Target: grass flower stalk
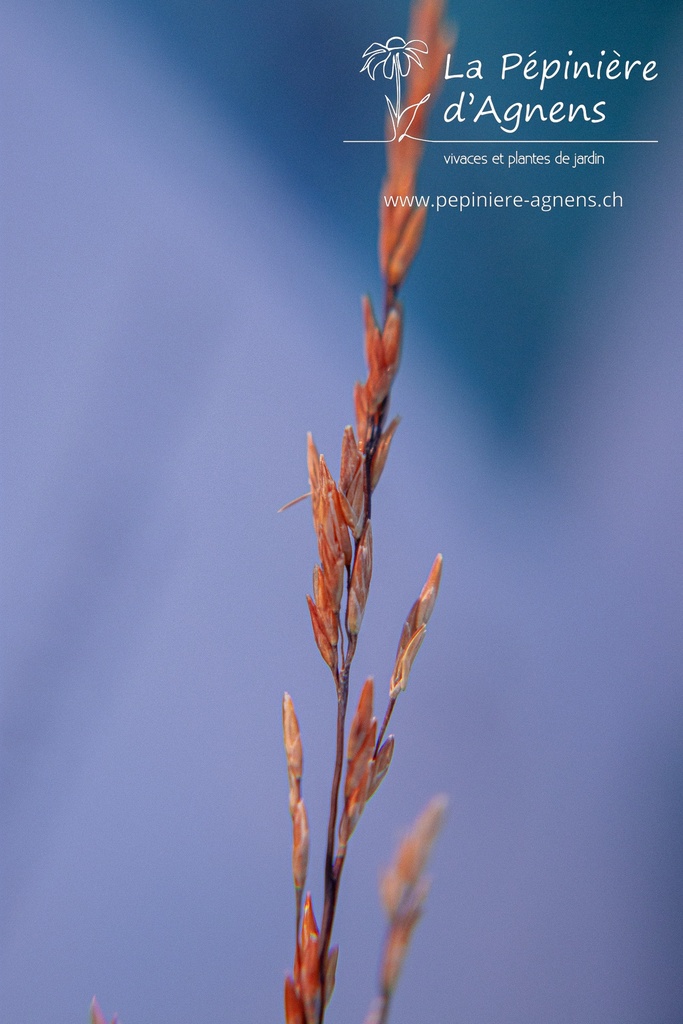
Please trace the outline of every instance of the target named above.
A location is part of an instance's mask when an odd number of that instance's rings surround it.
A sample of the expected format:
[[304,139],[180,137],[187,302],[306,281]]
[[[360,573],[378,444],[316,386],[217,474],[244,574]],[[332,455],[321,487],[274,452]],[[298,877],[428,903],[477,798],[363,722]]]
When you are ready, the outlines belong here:
[[[311,505],[319,559],[313,570],[312,595],[306,596],[315,643],[332,676],[337,702],[335,751],[324,866],[324,902],[319,926],[309,892],[303,900],[308,862],[309,830],[301,789],[302,753],[300,733],[291,696],[284,694],[283,725],[289,780],[296,932],[293,973],[285,978],[285,1024],[322,1024],[335,982],[338,948],[331,945],[342,874],[350,840],[368,803],[389,771],[395,747],[394,736],[385,736],[398,697],[405,688],[437,597],[442,571],[442,555],[437,555],[423,587],[403,625],[389,685],[388,701],[380,729],[374,714],[375,687],[372,677],[365,681],[346,737],[350,676],[371,585],[373,565],[372,496],[384,470],[399,419],[386,423],[392,387],[400,365],[404,318],[398,295],[421,243],[427,210],[380,204],[379,261],[384,282],[383,315],[378,320],[369,297],[363,297],[362,310],[367,379],[354,385],[355,425],[344,428],[338,481],[308,434],[307,458]],[[382,194],[412,194],[415,190],[430,100],[435,96],[454,37],[444,20],[443,0],[415,0],[407,44],[400,36],[367,47],[363,68],[373,79],[379,66],[396,87],[395,105],[388,98],[387,167]],[[428,887],[424,875],[426,860],[445,813],[445,797],[432,800],[403,842],[382,883],[382,898],[389,921],[380,977],[380,993],[366,1024],[384,1024],[413,929],[421,914]],[[401,79],[413,71],[402,108]]]

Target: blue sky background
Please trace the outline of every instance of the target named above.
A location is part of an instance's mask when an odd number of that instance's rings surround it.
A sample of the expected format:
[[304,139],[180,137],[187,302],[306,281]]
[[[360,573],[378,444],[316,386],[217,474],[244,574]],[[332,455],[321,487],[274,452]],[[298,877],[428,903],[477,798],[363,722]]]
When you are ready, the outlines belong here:
[[[378,130],[383,89],[358,72],[364,47],[405,29],[406,5],[96,4],[7,0],[0,9],[3,587],[1,752],[0,1017],[17,1023],[84,1021],[92,994],[124,1024],[278,1020],[291,951],[290,830],[280,726],[280,693],[292,692],[303,727],[306,796],[315,836],[310,881],[317,906],[335,698],[312,640],[304,602],[316,549],[305,505],[278,517],[273,510],[305,488],[304,439],[309,428],[333,465],[361,366],[359,294],[378,291],[375,218],[382,163],[379,148],[343,146],[342,138]],[[433,861],[433,894],[409,959],[391,1019],[517,1024],[676,1024],[681,1019],[682,707],[682,466],[680,4],[464,5],[456,10],[463,59],[519,52],[612,49],[661,63],[657,83],[614,93],[613,137],[657,137],[657,147],[609,147],[607,167],[570,173],[455,171],[429,151],[423,173],[424,191],[589,189],[596,180],[625,195],[623,211],[434,215],[405,295],[409,328],[393,407],[404,418],[375,502],[375,574],[353,692],[368,672],[384,687],[401,624],[438,549],[446,557],[443,591],[408,690],[396,711],[396,762],[354,836],[339,913],[340,967],[329,1023],[361,1021],[372,997],[382,923],[375,885],[402,830],[434,791],[448,792],[452,811]]]

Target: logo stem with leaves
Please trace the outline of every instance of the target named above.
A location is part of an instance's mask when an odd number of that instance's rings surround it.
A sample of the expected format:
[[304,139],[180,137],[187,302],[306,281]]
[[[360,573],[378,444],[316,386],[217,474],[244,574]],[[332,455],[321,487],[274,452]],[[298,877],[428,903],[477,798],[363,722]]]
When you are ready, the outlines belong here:
[[402,92],[401,87],[401,79],[407,77],[413,61],[422,69],[420,54],[428,54],[428,45],[420,39],[412,39],[407,42],[401,37],[393,36],[388,39],[385,44],[373,43],[364,52],[365,61],[360,73],[367,71],[374,82],[377,70],[382,67],[384,76],[388,81],[395,79],[396,97],[395,104],[385,95],[393,130],[393,140],[400,141],[407,136],[418,109],[429,100],[430,94],[425,95],[419,102],[411,104],[401,109]]

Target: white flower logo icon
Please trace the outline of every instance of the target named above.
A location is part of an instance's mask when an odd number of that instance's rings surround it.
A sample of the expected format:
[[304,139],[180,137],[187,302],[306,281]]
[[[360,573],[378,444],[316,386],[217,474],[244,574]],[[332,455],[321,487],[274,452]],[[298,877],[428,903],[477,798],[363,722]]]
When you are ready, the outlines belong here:
[[383,69],[383,76],[388,80],[396,79],[396,100],[394,105],[386,95],[387,102],[396,140],[400,121],[412,113],[399,138],[404,138],[408,131],[418,108],[429,99],[429,93],[417,103],[401,109],[401,78],[407,77],[413,63],[423,68],[420,56],[428,53],[428,45],[418,38],[407,41],[399,36],[392,36],[383,44],[374,41],[363,53],[365,60],[360,73],[367,71],[373,82],[379,67]]

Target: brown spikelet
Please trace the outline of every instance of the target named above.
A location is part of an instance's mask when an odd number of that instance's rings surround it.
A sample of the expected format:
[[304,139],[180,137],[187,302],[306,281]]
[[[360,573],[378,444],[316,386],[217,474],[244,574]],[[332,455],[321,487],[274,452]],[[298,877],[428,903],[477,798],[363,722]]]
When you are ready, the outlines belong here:
[[438,593],[441,578],[443,558],[439,553],[435,559],[426,582],[417,601],[413,604],[402,629],[390,685],[390,697],[395,698],[401,690],[405,689],[413,662],[423,641],[427,623],[432,613]]
[[310,893],[306,897],[301,930],[298,985],[299,993],[304,1009],[306,1024],[317,1024],[321,1001],[319,957],[319,932],[312,905]]
[[352,762],[357,756],[365,741],[371,725],[373,714],[374,686],[372,677],[368,677],[362,689],[356,711],[350,727],[347,750],[348,761]]
[[418,209],[412,210],[407,218],[387,263],[386,272],[386,277],[389,284],[398,289],[403,282],[419,248],[422,240],[427,216],[427,207],[421,207]]
[[285,980],[284,996],[285,1016],[285,1024],[306,1024],[304,1008],[297,992],[294,980],[288,975]]
[[[102,1012],[96,999],[94,996],[90,1006],[90,1020],[91,1024],[107,1024],[106,1020]],[[117,1018],[116,1016],[112,1019],[112,1024],[116,1024]]]
[[320,456],[313,440],[311,432],[307,433],[307,462],[310,486],[312,497],[312,503],[314,506],[319,487],[319,476],[318,469]]
[[327,959],[325,979],[325,1006],[328,1005],[334,991],[339,950],[338,945],[331,949]]
[[367,601],[372,573],[372,532],[370,519],[365,524],[356,552],[348,598],[346,622],[346,627],[349,634],[355,635],[359,632]]
[[373,758],[378,724],[373,716],[373,681],[368,677],[361,693],[357,709],[350,727],[347,750],[347,768],[344,791],[345,803],[339,830],[339,850],[342,855],[364,809],[367,799],[375,765]]
[[368,368],[371,372],[381,369],[383,361],[382,333],[377,323],[369,296],[365,295],[362,298],[362,306],[365,336],[365,357]]
[[448,799],[441,794],[431,800],[400,845],[391,866],[384,875],[382,881],[382,897],[386,912],[390,919],[402,914],[414,904],[417,897],[421,906],[423,899],[423,889],[415,890],[421,878],[434,842],[442,826]]
[[325,627],[319,612],[315,604],[309,595],[307,595],[307,601],[316,644],[321,655],[328,666],[334,672],[337,667],[337,660],[336,647],[330,643]]
[[384,202],[384,195],[409,195],[414,194],[421,147],[408,139],[401,142],[395,141],[387,145],[387,172],[382,184],[379,209],[379,256],[380,266],[383,276],[387,279],[387,268],[411,213],[411,207],[399,204],[395,206]]
[[382,899],[389,921],[389,928],[383,955],[381,971],[381,1004],[385,1011],[397,983],[414,928],[420,917],[430,886],[423,874],[433,844],[443,822],[447,800],[440,795],[431,800],[400,845],[393,862],[382,878],[380,889]]
[[413,663],[426,634],[426,626],[423,625],[415,632],[411,636],[407,644],[397,657],[390,682],[390,698],[394,699],[401,691],[405,690]]
[[360,536],[362,530],[358,528],[358,518],[351,504],[345,494],[340,489],[339,496],[339,501],[344,519],[348,527],[351,531],[356,542]]
[[[444,21],[444,5],[442,0],[422,0],[414,6],[408,38],[422,40],[428,45],[428,55],[422,63],[423,67],[414,66],[409,77],[405,109],[414,108],[407,135],[404,126],[397,140],[387,143],[387,172],[382,189],[382,195],[407,195],[414,194],[418,168],[421,160],[429,110],[440,88],[445,60],[455,41],[455,33]],[[379,255],[382,272],[394,292],[400,287],[416,253],[424,226],[426,208],[420,208],[420,217],[416,220],[416,211],[406,207],[391,207],[380,201]]]
[[371,772],[368,789],[367,798],[369,800],[377,790],[388,772],[393,755],[394,747],[394,737],[390,735],[380,748],[371,767]]
[[329,534],[321,527],[318,533],[318,547],[320,558],[327,603],[335,616],[339,613],[343,593],[345,564],[343,554],[334,544],[334,539],[330,540]]
[[376,736],[376,721],[373,717],[363,741],[353,759],[349,758],[345,787],[345,795],[349,803],[355,797],[357,803],[362,794],[364,804],[367,798],[367,791],[369,786],[372,769],[371,760],[373,755]]
[[303,769],[303,755],[299,724],[291,696],[286,692],[283,697],[282,713],[283,721],[283,734],[288,770],[290,789],[294,791],[298,802],[300,795],[300,787]]
[[396,302],[388,312],[382,332],[382,346],[383,364],[392,381],[398,371],[401,356],[403,324],[403,315],[401,303]]
[[302,944],[304,944],[311,935],[318,936],[319,931],[313,908],[312,901],[310,893],[307,893],[304,909],[304,915],[302,923]]
[[385,1014],[385,1002],[383,998],[375,999],[368,1012],[365,1019],[364,1024],[381,1024],[383,1017]]
[[378,483],[384,469],[390,449],[391,442],[400,422],[400,417],[395,417],[380,437],[372,464],[371,481],[371,489],[374,490]]
[[[443,70],[447,54],[455,44],[455,30],[444,21],[445,9],[445,0],[422,0],[422,2],[414,4],[411,11],[411,18],[408,38],[419,38],[428,43],[431,60],[423,62],[423,67],[416,67],[410,81],[407,103],[412,103],[427,92],[434,94],[443,78]],[[427,120],[429,112],[419,110],[418,130],[411,134],[421,135]]]
[[343,433],[340,468],[339,488],[344,495],[348,497],[350,487],[362,459],[352,426],[347,425]]
[[313,519],[318,542],[318,549],[330,605],[335,615],[338,613],[343,593],[344,567],[350,565],[352,555],[352,548],[342,502],[335,483],[327,467],[324,457],[320,455],[316,460],[317,451],[309,435],[308,457]]
[[344,810],[341,817],[339,832],[339,842],[338,855],[343,857],[349,840],[355,829],[366,805],[370,774],[370,766],[367,761],[363,766],[358,783],[350,794],[345,803]]
[[421,592],[418,602],[418,612],[416,620],[416,624],[419,626],[428,622],[433,610],[439,590],[442,572],[443,558],[441,554],[438,554],[435,559],[426,582]]
[[365,468],[365,458],[363,457],[357,468],[349,488],[348,499],[353,515],[353,524],[351,528],[355,539],[360,539],[366,521],[367,499],[366,489],[367,483]]
[[337,616],[330,600],[323,572],[320,566],[315,565],[313,572],[313,601],[315,605],[323,627],[332,648],[337,646],[339,625]]
[[413,930],[420,917],[420,908],[414,908],[411,912],[406,914],[404,918],[396,923],[390,931],[385,949],[382,966],[381,983],[383,989],[388,992],[393,992],[397,984],[408,949]]
[[317,935],[309,936],[307,944],[302,949],[300,967],[300,978],[299,985],[307,1024],[318,1024],[321,1003],[321,989],[319,971],[319,939]]
[[299,799],[293,815],[293,833],[292,866],[293,878],[295,889],[298,893],[303,890],[306,880],[309,852],[309,829],[307,815],[303,799]]
[[333,482],[330,490],[331,516],[337,542],[343,554],[345,567],[350,566],[353,555],[353,551],[349,534],[349,525],[346,519],[348,503]]
[[360,382],[356,382],[354,386],[354,390],[353,394],[356,418],[359,449],[364,452],[370,433],[370,428],[368,408],[368,398],[366,388]]
[[369,414],[374,416],[383,401],[387,398],[393,379],[392,369],[387,363],[384,352],[383,334],[376,323],[370,301],[366,295],[363,300],[363,309],[365,325],[365,351],[369,374],[365,387]]
[[365,520],[365,459],[358,446],[352,426],[346,426],[343,436],[339,485],[338,492],[340,504],[345,521],[356,540],[360,538]]

